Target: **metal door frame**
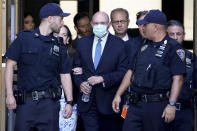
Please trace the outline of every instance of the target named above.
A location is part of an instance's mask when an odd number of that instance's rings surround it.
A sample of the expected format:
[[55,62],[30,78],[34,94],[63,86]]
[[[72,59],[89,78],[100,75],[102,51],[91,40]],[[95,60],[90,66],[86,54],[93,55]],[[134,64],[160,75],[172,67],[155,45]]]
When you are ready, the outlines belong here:
[[[0,54],[2,54],[3,50],[5,51],[6,41],[6,25],[5,27],[6,23],[6,0],[1,0],[0,5],[0,31],[1,29],[0,34]],[[1,72],[0,79],[0,84],[1,82],[0,89],[0,129],[1,131],[5,131],[5,90],[4,86],[3,73],[3,69],[1,65],[0,70],[0,74]],[[0,57],[0,61],[2,64],[2,57]]]

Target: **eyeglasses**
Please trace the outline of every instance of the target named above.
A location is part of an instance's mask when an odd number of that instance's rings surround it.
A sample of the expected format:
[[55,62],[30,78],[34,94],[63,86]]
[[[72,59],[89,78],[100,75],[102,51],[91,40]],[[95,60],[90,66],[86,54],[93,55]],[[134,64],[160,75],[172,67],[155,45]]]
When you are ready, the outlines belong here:
[[129,21],[127,20],[122,20],[118,21],[112,21],[112,24],[114,24],[118,25],[120,23],[121,24],[125,24]]

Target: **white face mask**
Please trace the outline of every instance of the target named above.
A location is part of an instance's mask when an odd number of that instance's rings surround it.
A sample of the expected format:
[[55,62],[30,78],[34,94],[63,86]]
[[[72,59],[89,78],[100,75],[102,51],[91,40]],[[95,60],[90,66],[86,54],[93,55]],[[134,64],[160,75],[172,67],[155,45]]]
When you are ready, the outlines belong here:
[[107,25],[97,24],[99,25],[94,25],[93,28],[93,32],[96,36],[100,38],[104,36],[107,32]]

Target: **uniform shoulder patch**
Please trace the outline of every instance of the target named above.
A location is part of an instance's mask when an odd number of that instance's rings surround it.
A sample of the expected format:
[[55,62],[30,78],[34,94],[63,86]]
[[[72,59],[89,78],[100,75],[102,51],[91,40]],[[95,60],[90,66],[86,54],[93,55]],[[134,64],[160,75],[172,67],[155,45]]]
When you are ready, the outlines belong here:
[[180,59],[183,61],[185,60],[185,51],[182,49],[178,49],[176,52]]

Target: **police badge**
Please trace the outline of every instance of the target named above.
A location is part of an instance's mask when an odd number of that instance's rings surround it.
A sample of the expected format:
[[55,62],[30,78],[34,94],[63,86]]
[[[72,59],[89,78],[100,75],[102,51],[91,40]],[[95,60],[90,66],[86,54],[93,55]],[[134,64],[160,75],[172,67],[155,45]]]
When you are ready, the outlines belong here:
[[59,56],[59,46],[55,45],[54,44],[53,50],[53,54],[57,56]]
[[141,52],[142,52],[149,46],[147,44],[141,47]]

